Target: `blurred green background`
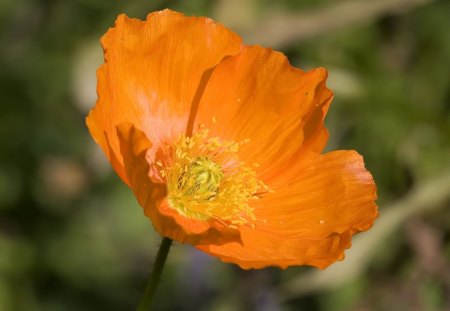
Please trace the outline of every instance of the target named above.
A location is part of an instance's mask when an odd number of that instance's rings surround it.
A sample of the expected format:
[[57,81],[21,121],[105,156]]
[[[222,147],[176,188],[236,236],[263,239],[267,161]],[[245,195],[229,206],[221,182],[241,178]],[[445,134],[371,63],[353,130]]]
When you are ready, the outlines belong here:
[[226,25],[243,36],[246,43],[268,46],[286,53],[293,65],[306,69],[324,65],[330,72],[329,85],[335,92],[335,99],[326,120],[331,136],[327,149],[358,149],[378,184],[381,216],[370,231],[357,236],[345,260],[323,271],[305,267],[245,271],[198,252],[188,244],[173,247],[156,299],[155,310],[413,310],[450,310],[450,0],[302,0],[223,0],[143,1],[80,0],[66,1],[44,0],[0,0],[0,311],[33,310],[133,310],[140,298],[160,240],[129,190],[112,171],[99,148],[92,142],[83,120],[95,101],[95,71],[102,61],[102,51],[98,40],[121,12],[143,19],[148,12],[168,7],[192,15],[207,15]]

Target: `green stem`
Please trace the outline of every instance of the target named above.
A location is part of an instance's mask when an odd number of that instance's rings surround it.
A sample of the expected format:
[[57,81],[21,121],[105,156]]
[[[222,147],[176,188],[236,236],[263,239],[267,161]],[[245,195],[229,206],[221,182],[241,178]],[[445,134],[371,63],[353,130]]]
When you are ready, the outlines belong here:
[[158,252],[152,273],[149,278],[143,297],[136,311],[146,311],[150,310],[151,305],[164,267],[172,242],[170,238],[165,237],[163,239]]

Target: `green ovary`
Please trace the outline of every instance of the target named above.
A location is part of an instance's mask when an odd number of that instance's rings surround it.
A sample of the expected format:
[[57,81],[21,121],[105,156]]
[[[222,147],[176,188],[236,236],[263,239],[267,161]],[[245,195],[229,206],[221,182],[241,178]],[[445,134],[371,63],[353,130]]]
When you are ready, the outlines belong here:
[[178,189],[186,196],[194,196],[201,200],[207,200],[213,198],[217,193],[224,175],[221,166],[212,161],[206,157],[199,157],[186,168],[184,173],[180,177],[178,183]]

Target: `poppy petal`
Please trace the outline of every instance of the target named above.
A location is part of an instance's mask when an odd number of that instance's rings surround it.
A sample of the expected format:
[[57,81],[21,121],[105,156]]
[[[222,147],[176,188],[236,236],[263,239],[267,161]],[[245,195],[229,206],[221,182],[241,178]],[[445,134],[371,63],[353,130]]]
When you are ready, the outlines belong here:
[[273,192],[265,195],[263,200],[257,201],[258,218],[267,219],[268,225],[275,226],[280,233],[293,231],[304,236],[315,238],[320,237],[325,237],[334,232],[340,233],[350,230],[354,232],[364,231],[369,229],[378,214],[376,200],[376,187],[370,173],[365,169],[363,159],[356,151],[334,151],[320,155],[311,154],[307,160],[299,161],[298,165],[283,173],[273,180],[271,185]]
[[[370,228],[378,214],[376,203],[376,188],[371,175],[364,167],[362,157],[354,151],[336,151],[321,155],[310,153],[307,161],[301,161],[298,166],[282,174],[273,180],[272,193],[268,193],[254,205],[257,222],[254,229],[247,227],[241,228],[242,246],[232,243],[222,246],[204,246],[200,248],[227,261],[235,262],[245,268],[257,268],[269,265],[285,266],[289,263],[298,265],[307,264],[323,268],[343,256],[344,249],[349,247],[351,235]],[[323,248],[332,247],[333,251],[323,253]]]
[[283,54],[275,51],[257,46],[245,47],[238,55],[227,58],[214,69],[201,100],[197,118],[197,124],[204,124],[211,132],[213,136],[221,137],[226,140],[243,141],[250,139],[249,143],[241,146],[241,154],[244,161],[249,164],[259,164],[258,175],[265,181],[285,168],[302,152],[302,146],[308,146],[309,150],[320,152],[325,145],[328,135],[323,125],[323,120],[332,97],[332,92],[325,87],[327,72],[323,67],[306,72],[291,66]]
[[237,264],[244,269],[258,269],[270,266],[276,266],[284,269],[293,265],[310,265],[323,269],[335,261],[344,259],[344,250],[351,246],[351,234],[347,232],[340,234],[336,234],[324,239],[315,240],[294,236],[282,236],[274,232],[265,232],[259,231],[255,232],[255,229],[246,226],[241,229],[242,244],[234,242],[223,245],[198,245],[196,248],[219,258],[224,262]]
[[126,176],[135,195],[140,205],[144,208],[144,212],[152,221],[155,230],[163,236],[171,238],[181,243],[202,244],[208,243],[215,244],[221,244],[233,241],[240,242],[240,238],[239,231],[225,226],[219,222],[213,220],[208,222],[189,219],[178,214],[174,209],[168,208],[165,198],[166,194],[166,185],[161,183],[154,183],[148,174],[150,169],[147,154],[152,145],[144,133],[129,123],[123,123],[117,126],[117,132],[119,140],[121,152],[123,156]]
[[130,122],[143,131],[154,144],[153,151],[161,144],[184,132],[193,101],[203,90],[205,75],[226,56],[238,53],[241,48],[241,39],[231,31],[207,18],[186,17],[182,14],[167,10],[149,14],[146,22],[120,15],[117,19],[115,27],[110,29],[101,40],[105,53],[105,62],[97,72],[98,80],[97,90],[99,98],[96,105],[87,118],[87,125],[96,142],[102,147],[120,177],[127,183],[115,125],[125,122]]

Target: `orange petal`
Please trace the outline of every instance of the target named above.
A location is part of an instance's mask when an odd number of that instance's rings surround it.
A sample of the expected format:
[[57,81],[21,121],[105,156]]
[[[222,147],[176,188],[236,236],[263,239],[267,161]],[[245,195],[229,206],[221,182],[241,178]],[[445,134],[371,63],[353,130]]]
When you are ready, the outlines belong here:
[[221,246],[201,246],[202,249],[227,261],[236,263],[245,268],[258,268],[271,265],[285,267],[292,264],[299,265],[306,264],[322,268],[343,257],[344,249],[350,246],[350,239],[352,234],[369,229],[378,215],[376,203],[376,187],[370,174],[364,167],[362,157],[354,151],[336,151],[321,155],[310,153],[307,161],[301,161],[299,165],[279,175],[272,183],[273,193],[268,193],[254,205],[257,222],[255,228],[241,227],[242,246],[234,243]]
[[250,139],[250,143],[242,145],[241,152],[243,160],[250,164],[259,163],[258,176],[264,180],[291,165],[293,160],[302,152],[302,145],[317,152],[321,151],[325,144],[328,136],[322,123],[333,93],[324,86],[327,75],[326,69],[320,68],[307,72],[290,66],[284,54],[257,46],[244,48],[240,54],[225,59],[214,69],[201,100],[196,124],[205,124],[211,131],[211,135],[238,142]]
[[242,269],[258,269],[270,266],[276,266],[284,269],[290,266],[297,265],[311,265],[322,269],[334,262],[344,258],[343,251],[351,246],[351,235],[348,231],[342,234],[335,234],[327,238],[318,240],[312,240],[295,236],[283,236],[279,235],[275,232],[262,232],[246,226],[241,228],[241,232],[242,244],[234,242],[223,245],[198,245],[197,248],[214,256],[219,257],[222,261],[239,265]]
[[293,167],[289,170],[282,173],[275,179],[271,180],[271,186],[274,192],[266,194],[263,200],[258,201],[257,211],[260,218],[267,219],[267,225],[275,227],[282,233],[294,231],[299,234],[313,238],[325,237],[334,232],[341,233],[351,229],[353,231],[364,231],[369,229],[378,214],[375,202],[376,198],[376,187],[370,173],[365,169],[362,157],[356,151],[334,151],[323,155],[311,155],[308,161],[301,162],[298,167]]
[[96,142],[101,146],[119,175],[127,183],[115,127],[122,122],[132,123],[146,134],[154,144],[153,151],[162,143],[185,131],[191,105],[195,97],[203,91],[204,78],[205,72],[219,63],[225,56],[238,53],[241,48],[241,39],[229,30],[207,18],[201,17],[190,17],[168,10],[148,14],[147,21],[131,19],[122,14],[117,18],[115,27],[110,29],[101,40],[105,53],[105,64],[97,71],[98,83],[97,90],[99,98],[96,105],[87,118],[87,125]]
[[150,169],[147,154],[152,145],[146,135],[130,123],[123,123],[117,126],[117,132],[124,163],[125,173],[131,187],[140,205],[144,208],[144,212],[151,220],[156,231],[160,233],[162,236],[171,238],[181,243],[202,244],[220,244],[227,243],[231,241],[240,241],[239,231],[226,227],[222,224],[213,220],[209,222],[204,222],[186,218],[178,214],[175,210],[168,207],[165,199],[166,195],[166,184],[154,183],[148,174]]

